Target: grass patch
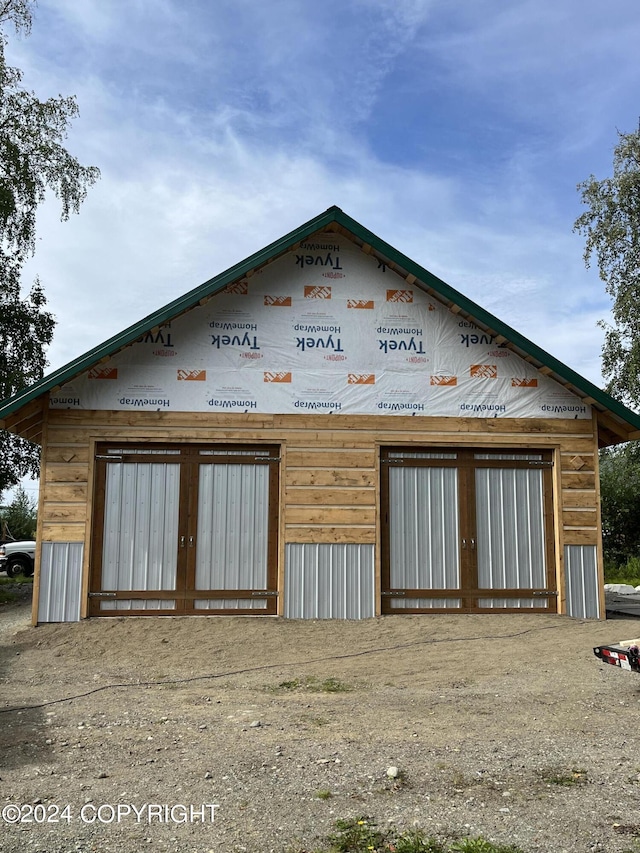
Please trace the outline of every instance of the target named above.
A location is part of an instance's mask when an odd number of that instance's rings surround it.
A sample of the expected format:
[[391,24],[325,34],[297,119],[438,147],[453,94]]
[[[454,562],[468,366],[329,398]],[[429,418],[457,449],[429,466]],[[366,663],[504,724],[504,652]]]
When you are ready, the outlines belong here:
[[481,837],[472,839],[468,838],[454,843],[447,849],[450,851],[456,851],[456,853],[521,853],[521,849],[513,845],[506,845],[496,844]]
[[18,595],[9,591],[5,591],[0,588],[0,604],[5,604],[12,603],[18,600]]
[[331,791],[327,789],[322,789],[316,792],[316,797],[322,800],[326,800],[330,799],[333,795]]
[[289,680],[280,682],[275,689],[281,691],[291,691],[299,689],[301,687],[301,683],[299,679]]
[[321,727],[325,726],[329,724],[329,720],[323,717],[318,716],[309,714],[304,714],[299,717],[301,723],[317,727]]
[[547,784],[565,787],[570,787],[587,783],[587,771],[583,769],[572,769],[569,771],[546,771],[542,777]]
[[33,581],[32,577],[17,576],[16,578],[0,577],[0,604],[10,604],[26,600],[32,595]]
[[274,686],[267,688],[274,692],[293,692],[300,691],[311,692],[338,693],[349,692],[355,688],[345,683],[334,677],[329,677],[322,679],[315,676],[308,676],[303,679],[297,678],[283,681]]
[[338,678],[330,677],[321,681],[312,678],[308,683],[307,688],[312,692],[340,693],[352,691],[352,687],[342,682]]
[[328,836],[328,846],[319,849],[319,853],[525,853],[521,849],[513,845],[497,844],[482,837],[447,840],[429,836],[420,828],[399,832],[392,828],[381,830],[371,818],[363,816],[356,818],[336,821],[334,833]]

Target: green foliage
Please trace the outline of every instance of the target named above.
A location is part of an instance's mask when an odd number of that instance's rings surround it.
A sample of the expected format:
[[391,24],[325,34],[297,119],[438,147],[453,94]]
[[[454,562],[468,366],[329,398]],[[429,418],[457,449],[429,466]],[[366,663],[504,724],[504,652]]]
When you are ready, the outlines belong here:
[[315,676],[308,676],[303,679],[298,678],[282,681],[275,688],[269,688],[278,691],[293,691],[302,690],[310,692],[339,693],[344,692],[349,692],[354,688],[334,677],[328,677],[322,680]]
[[631,559],[640,557],[640,447],[636,442],[612,448],[608,448],[600,452],[600,478],[604,560],[608,575]]
[[12,604],[16,602],[19,597],[17,593],[13,590],[9,591],[5,591],[0,586],[0,604]]
[[450,846],[449,851],[457,853],[521,853],[520,848],[513,845],[506,845],[496,844],[481,837],[472,839],[466,838],[454,843]]
[[599,274],[613,300],[613,325],[602,323],[606,335],[603,350],[603,373],[608,382],[608,390],[629,405],[636,406],[640,403],[640,267],[637,260],[640,255],[640,130],[633,133],[619,133],[618,143],[614,150],[613,177],[598,180],[592,175],[578,186],[583,203],[588,208],[575,222],[574,229],[586,238],[584,254],[585,265],[589,267],[592,256],[596,258]]
[[0,577],[0,595],[4,596],[4,601],[9,601],[14,600],[21,595],[21,591],[16,592],[15,588],[17,585],[21,585],[25,587],[30,585],[33,586],[33,575],[26,577],[22,575],[18,575],[12,578],[6,577]]
[[392,846],[395,853],[445,853],[445,848],[438,840],[432,837],[427,837],[423,831],[419,829],[414,829],[405,832],[399,835]]
[[621,565],[614,562],[605,561],[604,570],[605,580],[610,583],[622,583],[631,585],[635,587],[640,585],[640,558],[636,557],[632,557],[625,563]]
[[35,539],[37,519],[36,504],[20,485],[16,490],[13,500],[6,508],[0,510],[0,535],[2,539],[25,540]]
[[349,819],[340,819],[335,822],[337,832],[329,837],[330,848],[337,853],[366,853],[366,851],[382,851],[385,847],[385,837],[372,819],[366,816]]
[[321,681],[309,680],[307,686],[310,691],[315,692],[325,692],[330,693],[349,692],[352,688],[348,685],[334,677],[329,677]]
[[[78,212],[89,188],[99,177],[98,168],[82,166],[64,147],[69,127],[79,113],[75,97],[57,97],[42,101],[22,86],[22,70],[6,65],[7,25],[12,25],[16,32],[28,35],[31,27],[34,0],[4,0],[0,6],[0,399],[5,399],[42,377],[46,365],[45,348],[52,340],[55,319],[46,309],[46,300],[38,279],[25,296],[21,280],[24,262],[34,253],[36,238],[36,214],[48,191],[52,191],[61,203],[61,219],[66,220],[72,212]],[[14,485],[27,473],[37,474],[39,458],[36,446],[3,431],[0,435],[0,492]]]
[[331,853],[523,853],[517,846],[493,843],[481,837],[472,838],[468,837],[447,844],[431,836],[427,836],[422,829],[416,828],[400,833],[391,828],[383,832],[370,817],[362,816],[354,818],[335,821],[336,832],[328,837]]

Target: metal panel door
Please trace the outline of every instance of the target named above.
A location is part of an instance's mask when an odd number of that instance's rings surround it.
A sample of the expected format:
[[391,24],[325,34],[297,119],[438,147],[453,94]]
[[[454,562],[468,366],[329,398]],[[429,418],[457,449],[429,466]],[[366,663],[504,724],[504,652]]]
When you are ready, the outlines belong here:
[[401,467],[389,469],[389,501],[393,511],[389,517],[390,559],[390,587],[405,590],[403,597],[389,596],[391,609],[407,609],[440,607],[453,608],[460,607],[460,599],[449,597],[439,599],[421,598],[421,590],[435,590],[456,589],[460,587],[459,519],[458,502],[458,477],[455,468],[410,468]]
[[129,446],[110,447],[101,445],[97,458],[95,530],[90,588],[90,615],[146,614],[275,613],[277,593],[277,533],[278,455],[275,448],[226,448]]
[[459,479],[455,452],[390,450],[383,452],[383,501],[386,523],[383,529],[383,549],[387,558],[383,566],[382,612],[419,612],[436,609],[457,609],[461,607],[461,598],[455,594],[461,587],[461,576]]
[[[154,462],[150,453],[144,453],[144,461],[135,461],[135,455],[128,456],[128,462],[117,452],[105,454],[103,470],[104,505],[100,549],[100,576],[92,587],[90,612],[103,614],[135,610],[139,612],[165,610],[174,611],[176,606],[175,594],[177,578],[177,543],[179,511],[180,463],[164,453],[161,461]],[[127,597],[134,590],[145,595]]]
[[[544,513],[543,474],[541,469],[483,469],[476,469],[477,568],[479,588],[496,590],[505,589],[540,590],[546,586],[545,533]],[[511,607],[532,608],[539,607],[541,596],[512,599],[498,597],[479,599],[480,607],[500,608]]]
[[395,448],[382,450],[381,480],[383,519],[382,612],[465,612],[518,610],[547,611],[556,594],[553,549],[551,458],[549,452],[480,449],[408,450]]
[[216,598],[199,598],[193,603],[197,610],[210,609],[237,610],[243,608],[273,612],[275,604],[275,578],[270,582],[269,572],[270,498],[270,470],[266,464],[223,463],[217,462],[199,464],[197,522],[198,531],[195,558],[195,591],[207,591]]

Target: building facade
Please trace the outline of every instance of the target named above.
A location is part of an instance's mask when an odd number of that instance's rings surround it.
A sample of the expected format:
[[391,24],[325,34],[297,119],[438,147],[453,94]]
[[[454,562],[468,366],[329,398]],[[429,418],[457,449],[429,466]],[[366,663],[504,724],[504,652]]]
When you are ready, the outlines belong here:
[[458,612],[554,612],[589,618],[604,616],[597,449],[640,436],[639,417],[334,207],[250,258],[204,284],[1,405],[0,425],[42,445],[42,458],[34,621],[74,621],[88,616],[245,614],[309,618],[365,618],[383,614]]

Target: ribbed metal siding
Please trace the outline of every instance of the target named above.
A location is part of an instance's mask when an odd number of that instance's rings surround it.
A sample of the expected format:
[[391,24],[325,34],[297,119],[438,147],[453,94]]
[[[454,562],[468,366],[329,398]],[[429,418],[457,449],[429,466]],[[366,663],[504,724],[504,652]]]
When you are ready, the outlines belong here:
[[237,608],[258,610],[265,609],[268,602],[264,599],[257,598],[257,599],[197,599],[194,603],[194,608],[206,610],[210,609],[223,610],[237,610]]
[[119,611],[142,610],[156,611],[159,610],[174,610],[176,605],[175,600],[167,599],[122,599],[115,601],[105,600],[100,602],[100,609],[106,611]]
[[[180,466],[172,463],[111,463],[106,468],[104,536],[102,566],[102,590],[170,590],[176,587]],[[107,610],[150,609],[173,609],[175,602],[154,600],[102,602],[100,608]]]
[[[267,588],[269,497],[269,470],[267,465],[204,464],[199,466],[198,525],[198,536],[196,548],[196,589],[248,589],[263,590]],[[238,606],[252,606],[249,602]]]
[[[476,506],[478,581],[480,588],[494,589],[507,588],[537,588],[546,586],[544,513],[543,500],[543,471],[538,469],[477,469],[476,474]],[[482,599],[479,604],[486,607],[544,607],[544,601],[524,597],[520,599]]]
[[567,545],[565,549],[565,569],[566,575],[567,609],[568,615],[579,618],[600,618],[597,555],[596,546],[587,546]]
[[549,608],[549,599],[539,596],[535,598],[482,598],[478,599],[478,607],[483,608],[497,609],[500,608],[516,608],[520,609],[533,608],[538,609]]
[[399,610],[404,609],[412,609],[416,608],[423,609],[445,608],[450,609],[461,608],[461,599],[446,598],[438,599],[430,599],[394,598],[390,598],[390,608]]
[[39,578],[38,623],[59,622],[74,622],[80,620],[80,611],[82,587],[82,575],[83,543],[42,542]]
[[375,616],[374,546],[370,544],[287,544],[286,549],[285,594],[285,616],[289,618],[316,619],[363,619]]
[[[400,467],[389,470],[389,491],[390,575],[391,587],[397,589],[452,589],[460,587],[459,548],[458,478],[456,469],[430,467],[420,468]],[[457,602],[450,603],[441,600],[433,606],[459,606]]]

